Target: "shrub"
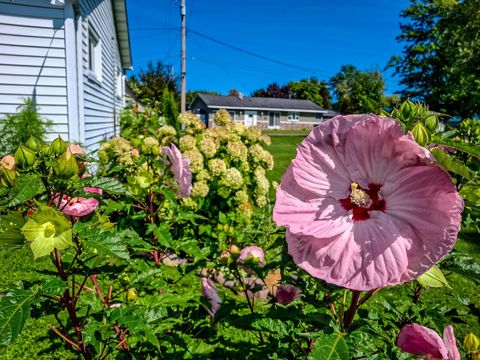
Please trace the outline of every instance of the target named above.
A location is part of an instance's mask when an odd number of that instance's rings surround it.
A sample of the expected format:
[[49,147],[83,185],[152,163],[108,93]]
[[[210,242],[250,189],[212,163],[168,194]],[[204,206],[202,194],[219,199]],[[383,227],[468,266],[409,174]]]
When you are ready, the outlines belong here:
[[13,114],[7,114],[4,119],[0,119],[0,132],[2,135],[0,138],[0,155],[5,154],[12,153],[17,149],[19,145],[26,142],[29,138],[33,136],[42,141],[45,140],[46,133],[52,122],[41,118],[37,111],[35,103],[31,98],[25,99],[25,103],[17,108],[17,113]]

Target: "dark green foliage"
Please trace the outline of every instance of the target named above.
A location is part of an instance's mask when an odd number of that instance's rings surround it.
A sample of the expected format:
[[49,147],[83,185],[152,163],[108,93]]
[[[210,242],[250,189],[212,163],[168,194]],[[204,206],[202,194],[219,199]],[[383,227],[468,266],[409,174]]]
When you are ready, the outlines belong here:
[[266,88],[259,89],[252,92],[250,96],[261,97],[285,98],[288,99],[302,99],[309,100],[324,108],[331,108],[331,99],[327,84],[325,81],[319,81],[317,78],[313,77],[309,79],[302,79],[298,81],[292,81],[285,85],[279,85],[277,82],[269,84]]
[[46,131],[52,123],[49,121],[41,118],[37,111],[36,105],[32,99],[27,98],[24,105],[18,106],[16,114],[8,114],[2,119],[0,119],[0,134],[3,134],[0,138],[0,155],[13,154],[22,143],[26,143],[29,138],[34,137],[41,141],[45,140]]
[[373,113],[378,114],[384,106],[384,89],[385,85],[382,75],[377,71],[360,71],[351,65],[345,65],[341,67],[340,72],[330,79],[330,86],[337,99],[336,109],[344,114],[367,113]]
[[175,127],[177,131],[181,129],[180,128],[177,120],[179,113],[177,102],[174,93],[170,91],[167,87],[165,87],[162,95],[162,99],[161,106],[163,119],[164,123]]
[[439,1],[433,0],[411,0],[409,7],[402,11],[401,16],[406,20],[400,25],[401,33],[396,39],[405,44],[401,56],[392,57],[389,65],[395,67],[397,73],[401,78],[400,83],[405,86],[401,96],[417,99],[430,105],[431,109],[457,116],[468,117],[478,113],[480,102],[480,85],[478,81],[478,70],[480,66],[480,4],[478,0],[466,0],[462,1],[452,0]]
[[179,87],[178,78],[174,76],[171,66],[163,64],[162,62],[158,61],[155,65],[151,62],[148,63],[146,69],[141,69],[138,74],[131,76],[127,82],[142,103],[154,108],[158,108],[161,104],[164,90],[166,88],[173,93],[175,99],[178,99],[179,95]]

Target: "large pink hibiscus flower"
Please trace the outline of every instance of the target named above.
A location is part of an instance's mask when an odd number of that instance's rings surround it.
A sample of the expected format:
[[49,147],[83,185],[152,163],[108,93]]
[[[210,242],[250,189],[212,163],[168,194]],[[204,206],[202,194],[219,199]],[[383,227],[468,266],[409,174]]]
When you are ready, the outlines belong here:
[[286,226],[288,247],[295,263],[312,275],[333,284],[356,290],[366,290],[403,283],[416,278],[448,253],[454,245],[460,225],[463,202],[449,176],[434,160],[430,153],[415,142],[410,134],[403,135],[401,127],[395,120],[371,115],[352,115],[336,117],[317,126],[298,147],[297,155],[287,170],[278,188],[273,217],[279,226]]
[[182,198],[189,197],[191,192],[192,186],[192,175],[190,169],[190,159],[183,156],[178,148],[173,144],[169,147],[163,147],[162,151],[167,157],[171,165],[171,170],[175,180],[178,183],[179,187],[177,195]]

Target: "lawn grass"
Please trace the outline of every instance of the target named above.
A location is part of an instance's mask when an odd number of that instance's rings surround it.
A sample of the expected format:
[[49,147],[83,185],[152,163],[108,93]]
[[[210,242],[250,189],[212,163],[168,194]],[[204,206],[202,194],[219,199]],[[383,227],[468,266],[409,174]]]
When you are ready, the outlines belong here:
[[271,145],[266,148],[274,157],[274,167],[273,171],[269,172],[267,175],[271,181],[275,181],[280,182],[281,178],[291,161],[294,157],[296,153],[296,149],[298,145],[305,137],[305,135],[296,136],[291,135],[287,136],[271,136]]
[[262,133],[271,136],[281,136],[288,135],[286,136],[296,135],[301,136],[305,136],[312,130],[307,129],[295,130],[284,130],[277,129],[273,130],[263,130]]

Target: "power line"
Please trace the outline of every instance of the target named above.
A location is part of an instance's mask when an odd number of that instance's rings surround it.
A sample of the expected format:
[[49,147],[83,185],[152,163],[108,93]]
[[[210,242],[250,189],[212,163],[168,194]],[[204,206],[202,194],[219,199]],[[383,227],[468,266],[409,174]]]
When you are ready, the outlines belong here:
[[[259,58],[263,60],[267,61],[295,69],[309,73],[323,73],[317,70],[312,70],[304,67],[289,63],[281,61],[259,54],[253,52],[239,47],[234,45],[229,44],[221,40],[216,39],[208,35],[199,32],[195,30],[189,29],[189,32],[224,46],[246,54]],[[323,74],[328,75],[324,71]]]

